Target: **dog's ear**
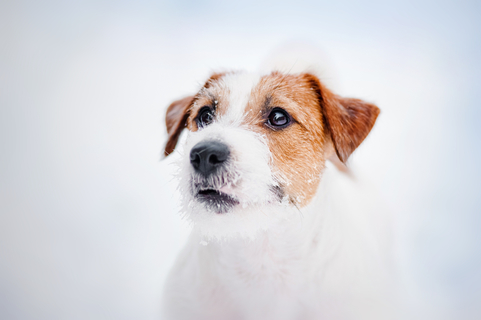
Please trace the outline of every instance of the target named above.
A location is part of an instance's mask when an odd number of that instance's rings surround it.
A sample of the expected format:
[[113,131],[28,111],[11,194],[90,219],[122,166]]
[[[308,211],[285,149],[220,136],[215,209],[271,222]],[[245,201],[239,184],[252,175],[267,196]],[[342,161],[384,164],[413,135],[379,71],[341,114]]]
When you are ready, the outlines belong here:
[[194,96],[189,96],[182,99],[175,101],[169,106],[167,110],[165,119],[168,136],[168,139],[164,151],[164,156],[167,156],[174,151],[176,145],[178,141],[180,135],[182,131],[185,127],[189,115],[189,111],[193,101]]
[[344,164],[353,151],[359,146],[369,133],[373,126],[380,111],[378,107],[373,104],[367,103],[359,99],[343,98],[334,94],[323,85],[316,76],[309,74],[305,74],[312,88],[317,91],[322,114],[323,114],[327,127],[330,133],[337,155]]

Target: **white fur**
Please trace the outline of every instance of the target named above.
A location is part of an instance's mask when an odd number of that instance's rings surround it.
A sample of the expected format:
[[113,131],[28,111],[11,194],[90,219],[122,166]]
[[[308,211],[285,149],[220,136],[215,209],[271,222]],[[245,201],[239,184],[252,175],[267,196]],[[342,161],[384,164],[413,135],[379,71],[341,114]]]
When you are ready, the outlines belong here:
[[[371,201],[372,195],[367,194],[352,180],[329,166],[324,173],[315,198],[308,206],[300,209],[276,198],[271,191],[278,181],[272,166],[271,155],[266,143],[266,138],[241,125],[241,119],[253,85],[257,83],[256,77],[244,75],[237,78],[233,75],[222,80],[229,85],[229,112],[204,129],[188,133],[179,172],[183,216],[194,224],[191,237],[172,270],[166,283],[163,305],[164,319],[226,320],[311,319],[390,319],[392,303],[389,293],[391,284],[386,259],[388,248],[383,225],[374,214],[377,210]],[[191,190],[193,171],[188,154],[195,144],[205,140],[220,140],[231,148],[232,159],[227,166],[231,183],[216,186],[239,200],[240,204],[225,214],[216,214],[194,199]],[[212,184],[222,184],[216,180]]]
[[251,95],[251,91],[258,83],[260,79],[260,75],[258,74],[243,72],[245,73],[226,74],[221,80],[226,87],[230,88],[229,97],[229,107],[224,117],[223,121],[226,122],[226,120],[231,122],[238,123],[241,121],[245,113],[245,108]]

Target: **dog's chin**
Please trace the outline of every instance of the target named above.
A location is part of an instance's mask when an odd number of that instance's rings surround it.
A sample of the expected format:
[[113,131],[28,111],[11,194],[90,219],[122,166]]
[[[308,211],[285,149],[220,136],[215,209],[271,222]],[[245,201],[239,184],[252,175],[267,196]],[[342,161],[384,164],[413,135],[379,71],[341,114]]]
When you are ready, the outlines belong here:
[[214,212],[218,214],[224,214],[232,210],[239,205],[239,201],[233,196],[214,189],[207,189],[203,190],[200,190],[194,197],[196,201],[204,205],[207,210]]
[[206,241],[239,238],[248,238],[253,239],[262,231],[268,230],[284,221],[299,217],[298,211],[293,208],[289,203],[280,201],[274,195],[268,199],[250,198],[239,196],[234,193],[228,194],[212,189],[205,189],[194,194],[190,192],[190,200],[186,199],[186,204],[183,208],[183,216],[191,223],[194,228]]

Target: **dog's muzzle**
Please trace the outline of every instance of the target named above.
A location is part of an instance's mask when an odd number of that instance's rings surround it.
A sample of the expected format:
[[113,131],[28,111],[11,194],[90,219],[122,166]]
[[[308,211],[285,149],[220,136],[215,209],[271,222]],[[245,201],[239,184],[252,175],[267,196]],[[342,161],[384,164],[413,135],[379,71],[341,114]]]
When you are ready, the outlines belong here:
[[224,193],[219,190],[223,185],[229,183],[228,175],[226,174],[228,161],[230,156],[230,151],[228,146],[218,141],[212,140],[198,142],[191,150],[190,155],[190,162],[194,170],[197,177],[194,182],[194,195],[198,201],[202,202],[209,208],[218,213],[225,213],[239,202],[230,195]]

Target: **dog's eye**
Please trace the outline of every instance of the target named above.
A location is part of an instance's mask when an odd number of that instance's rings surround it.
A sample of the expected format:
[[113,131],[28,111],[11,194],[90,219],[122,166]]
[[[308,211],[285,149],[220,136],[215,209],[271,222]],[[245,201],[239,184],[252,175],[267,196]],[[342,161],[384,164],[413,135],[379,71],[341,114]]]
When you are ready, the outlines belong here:
[[287,126],[290,122],[290,118],[288,114],[285,110],[278,108],[274,108],[271,112],[268,117],[267,123],[271,126],[277,128],[282,128]]
[[213,121],[214,117],[212,110],[207,106],[203,106],[205,107],[202,107],[198,114],[197,119],[197,124],[199,128],[203,127],[208,125]]

